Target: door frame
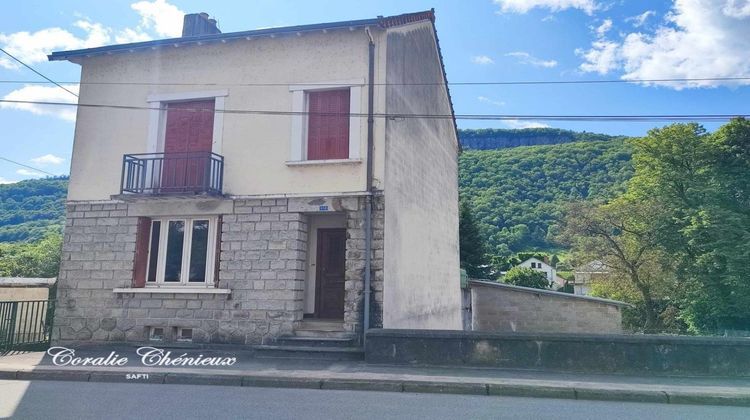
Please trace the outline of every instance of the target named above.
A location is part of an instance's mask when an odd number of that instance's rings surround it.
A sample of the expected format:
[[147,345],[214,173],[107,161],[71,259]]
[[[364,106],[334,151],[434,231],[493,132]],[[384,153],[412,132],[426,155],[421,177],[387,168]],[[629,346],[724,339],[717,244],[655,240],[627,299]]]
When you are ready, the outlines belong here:
[[[322,248],[319,239],[322,231],[340,231],[344,233],[344,241],[346,241],[346,234],[347,228],[318,228],[316,237],[315,239],[317,243],[316,245],[315,290],[315,300],[314,311],[311,318],[318,319],[322,319],[320,316],[322,294],[322,263],[323,259],[321,258]],[[344,282],[342,285],[345,291],[345,284],[346,278],[345,274],[346,270],[345,265],[344,268]],[[344,313],[342,317],[343,320],[346,309],[344,304]],[[344,257],[344,264],[346,264],[346,257]]]

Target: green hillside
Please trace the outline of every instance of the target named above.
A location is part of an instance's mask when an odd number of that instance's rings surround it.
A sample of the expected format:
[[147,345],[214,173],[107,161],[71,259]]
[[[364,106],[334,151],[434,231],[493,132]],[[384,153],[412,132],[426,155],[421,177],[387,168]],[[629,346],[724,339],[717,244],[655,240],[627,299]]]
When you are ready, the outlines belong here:
[[0,242],[35,241],[41,239],[50,230],[60,230],[63,225],[65,210],[64,204],[67,191],[68,179],[64,177],[33,180],[26,180],[11,184],[0,185]]
[[462,198],[468,201],[479,223],[481,235],[487,240],[488,252],[500,256],[507,256],[523,251],[556,251],[550,237],[555,234],[557,220],[561,215],[562,207],[567,201],[603,197],[609,197],[624,190],[626,181],[632,176],[631,155],[630,148],[622,138],[608,141],[592,141],[543,146],[519,147],[494,150],[466,150],[460,157],[460,189]]
[[531,128],[527,129],[468,129],[458,130],[462,146],[466,150],[486,150],[538,145],[547,145],[586,141],[602,141],[621,140],[626,137],[586,132],[577,132],[569,130],[550,128]]

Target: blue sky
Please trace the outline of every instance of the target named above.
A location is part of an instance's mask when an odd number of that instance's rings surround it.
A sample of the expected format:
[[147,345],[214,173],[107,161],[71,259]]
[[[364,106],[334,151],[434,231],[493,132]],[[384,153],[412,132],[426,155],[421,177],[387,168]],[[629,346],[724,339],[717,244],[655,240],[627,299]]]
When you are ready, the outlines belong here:
[[[70,63],[46,61],[43,55],[52,51],[88,47],[139,40],[164,38],[179,34],[182,13],[204,11],[217,18],[223,33],[265,27],[359,19],[435,8],[439,34],[450,82],[537,80],[583,80],[700,78],[750,76],[750,0],[676,0],[672,1],[596,0],[383,0],[376,2],[277,0],[235,1],[150,0],[70,1],[59,2],[51,9],[48,1],[30,0],[9,3],[0,19],[0,45],[55,80],[73,83],[79,78],[79,66]],[[618,114],[750,114],[750,81],[738,82],[705,82],[653,85],[638,84],[475,86],[452,86],[452,93],[457,114],[568,114],[587,115]],[[4,129],[0,141],[0,156],[56,174],[68,173],[74,130],[74,114],[69,110],[32,107],[23,109],[0,104],[0,124]],[[461,128],[548,126],[615,134],[642,135],[656,123],[485,121],[458,121]],[[65,101],[75,98],[49,85],[0,84],[0,98]],[[0,56],[0,80],[39,80],[37,76]],[[43,175],[0,160],[0,184]],[[717,124],[705,124],[710,130]]]

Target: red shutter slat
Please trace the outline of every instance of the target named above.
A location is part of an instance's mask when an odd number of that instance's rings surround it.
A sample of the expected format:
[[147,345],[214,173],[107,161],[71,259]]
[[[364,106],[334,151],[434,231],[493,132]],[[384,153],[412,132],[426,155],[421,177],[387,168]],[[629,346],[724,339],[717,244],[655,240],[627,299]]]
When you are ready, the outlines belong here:
[[311,160],[334,159],[347,159],[349,155],[349,129],[350,89],[345,89],[309,92],[308,97],[308,150],[307,159]]
[[149,250],[151,223],[151,219],[147,217],[139,217],[137,223],[137,227],[133,273],[132,287],[137,288],[145,287],[147,272],[147,267]]

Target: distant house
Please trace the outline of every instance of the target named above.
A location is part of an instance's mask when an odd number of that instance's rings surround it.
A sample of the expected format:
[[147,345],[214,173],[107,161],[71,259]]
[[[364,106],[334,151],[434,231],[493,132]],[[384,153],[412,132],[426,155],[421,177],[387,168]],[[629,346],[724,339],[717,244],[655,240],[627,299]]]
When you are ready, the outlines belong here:
[[530,268],[536,271],[542,272],[546,274],[548,281],[553,284],[553,288],[556,289],[565,285],[566,280],[558,276],[557,273],[556,268],[552,266],[548,263],[539,259],[533,257],[524,261],[517,266],[521,267]]
[[574,294],[581,295],[589,295],[591,283],[595,280],[607,277],[610,273],[605,263],[598,260],[594,260],[579,267],[574,270]]

